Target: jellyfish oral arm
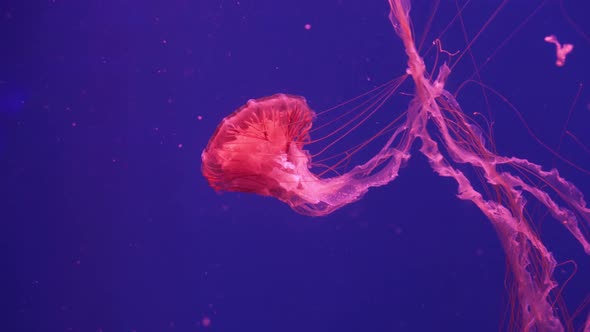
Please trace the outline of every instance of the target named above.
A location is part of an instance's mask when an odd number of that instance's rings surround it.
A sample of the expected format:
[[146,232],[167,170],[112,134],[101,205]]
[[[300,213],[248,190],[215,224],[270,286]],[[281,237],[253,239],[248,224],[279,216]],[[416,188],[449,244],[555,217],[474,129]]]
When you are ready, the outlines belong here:
[[[439,78],[432,85],[423,74],[423,61],[416,52],[411,33],[407,11],[399,10],[403,7],[410,8],[405,1],[390,0],[391,10],[390,18],[396,31],[404,43],[408,57],[409,73],[413,76],[417,92],[412,104],[420,106],[410,107],[416,112],[408,112],[408,117],[420,118],[420,112],[427,112],[435,123],[442,138],[441,142],[454,162],[471,165],[481,171],[490,186],[502,198],[495,201],[484,199],[481,194],[474,189],[469,180],[461,171],[453,168],[439,150],[437,142],[433,140],[423,125],[412,128],[422,141],[421,151],[428,159],[432,167],[439,175],[454,178],[459,186],[458,198],[471,201],[485,214],[495,227],[504,247],[510,267],[515,277],[520,308],[520,324],[523,330],[537,330],[560,331],[564,329],[550,301],[550,292],[558,285],[552,278],[557,262],[531,227],[524,211],[526,203],[521,191],[526,191],[547,207],[551,214],[566,227],[583,248],[586,254],[590,255],[590,246],[587,233],[582,232],[579,222],[583,222],[585,227],[590,226],[590,211],[580,191],[572,184],[561,177],[556,170],[546,172],[539,166],[520,158],[508,158],[496,155],[487,150],[482,142],[467,121],[462,121],[463,117],[459,105],[451,94],[444,90],[444,82],[449,72],[445,65],[440,69]],[[498,172],[498,165],[509,166],[528,173],[547,184],[561,200],[567,204],[573,211],[559,206],[547,193],[516,176],[506,172]],[[441,104],[453,114],[457,120],[447,122],[441,111]],[[450,134],[459,133],[468,138],[459,141]],[[590,314],[585,323],[586,329],[590,324]],[[563,64],[560,60],[558,55],[558,66]]]
[[556,63],[555,61],[556,66],[561,67],[565,65],[567,55],[571,52],[573,51],[574,46],[571,44],[561,44],[555,35],[549,35],[544,38],[545,41],[549,43],[554,44],[556,48]]
[[[286,200],[281,197],[277,197],[290,205],[296,211],[302,214],[313,216],[321,216],[329,214],[342,207],[358,200],[372,187],[376,187],[388,184],[396,178],[400,169],[411,156],[407,151],[411,146],[412,139],[406,139],[403,150],[390,148],[393,141],[405,130],[398,128],[381,152],[364,164],[356,166],[350,171],[340,176],[320,179],[309,171],[309,159],[304,157],[308,154],[292,146],[290,156],[296,160],[305,160],[305,163],[298,163],[296,172],[300,180],[295,187],[290,178],[281,183],[281,187],[290,192]],[[376,172],[374,171],[385,162],[385,165]]]

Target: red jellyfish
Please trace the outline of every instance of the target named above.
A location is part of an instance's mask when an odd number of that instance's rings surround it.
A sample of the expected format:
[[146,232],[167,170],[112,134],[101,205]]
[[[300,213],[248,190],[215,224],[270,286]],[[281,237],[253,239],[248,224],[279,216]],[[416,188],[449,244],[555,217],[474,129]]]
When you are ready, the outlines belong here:
[[[308,140],[314,114],[303,97],[281,94],[271,96],[250,101],[221,122],[202,154],[202,171],[212,187],[217,190],[247,192],[276,197],[300,213],[315,216],[325,215],[360,198],[370,185],[361,175],[366,167],[358,167],[354,170],[339,177],[322,179],[310,171],[311,156],[303,149]],[[388,159],[384,155],[374,159]]]
[[247,192],[276,197],[296,208],[306,200],[299,196],[310,190],[302,183],[315,183],[320,180],[308,170],[309,156],[302,148],[309,139],[309,133],[314,115],[303,97],[280,94],[251,101],[224,119],[202,154],[203,165],[202,169],[211,186],[217,190]]
[[[420,152],[426,157],[434,171],[441,176],[454,179],[458,186],[457,198],[474,203],[490,221],[499,237],[505,252],[512,277],[515,306],[508,321],[510,330],[527,331],[556,331],[573,330],[571,317],[564,306],[554,273],[557,263],[553,255],[543,242],[532,222],[525,195],[543,205],[556,221],[568,230],[584,252],[590,256],[590,211],[580,190],[561,176],[557,170],[544,170],[541,166],[522,158],[503,156],[488,148],[479,131],[462,111],[454,96],[445,89],[445,83],[452,69],[445,64],[441,65],[435,80],[429,75],[415,45],[409,17],[410,5],[409,0],[388,0],[391,8],[390,20],[396,32],[402,40],[408,59],[407,73],[415,83],[415,94],[405,114],[405,119],[393,132],[379,152],[366,162],[334,177],[321,177],[310,172],[311,157],[303,148],[309,140],[309,133],[314,115],[303,98],[281,94],[250,101],[220,124],[202,155],[202,170],[212,187],[218,190],[249,192],[276,197],[300,213],[316,216],[325,215],[360,198],[369,188],[384,185],[395,179],[401,166],[409,159],[412,146],[417,139],[421,142]],[[590,331],[590,314],[583,323],[582,331]],[[465,174],[462,169],[469,165],[473,171]],[[482,189],[476,190],[472,182],[477,182]],[[573,316],[581,314],[582,307]]]

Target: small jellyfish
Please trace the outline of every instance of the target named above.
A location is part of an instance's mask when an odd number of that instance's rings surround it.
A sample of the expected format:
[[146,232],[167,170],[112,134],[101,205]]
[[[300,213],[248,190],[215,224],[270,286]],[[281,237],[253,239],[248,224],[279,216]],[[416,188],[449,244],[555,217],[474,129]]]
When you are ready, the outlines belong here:
[[563,44],[563,45],[560,43],[555,35],[550,35],[543,38],[546,42],[554,44],[556,47],[556,66],[561,67],[565,65],[566,58],[569,53],[573,50],[574,46],[571,44]]

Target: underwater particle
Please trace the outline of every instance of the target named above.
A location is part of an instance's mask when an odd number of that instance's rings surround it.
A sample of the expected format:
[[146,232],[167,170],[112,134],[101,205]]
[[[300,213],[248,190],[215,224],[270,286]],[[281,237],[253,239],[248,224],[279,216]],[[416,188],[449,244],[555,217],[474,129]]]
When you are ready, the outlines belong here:
[[201,324],[202,326],[208,328],[206,327],[210,327],[211,323],[211,318],[207,316],[204,316],[201,320]]

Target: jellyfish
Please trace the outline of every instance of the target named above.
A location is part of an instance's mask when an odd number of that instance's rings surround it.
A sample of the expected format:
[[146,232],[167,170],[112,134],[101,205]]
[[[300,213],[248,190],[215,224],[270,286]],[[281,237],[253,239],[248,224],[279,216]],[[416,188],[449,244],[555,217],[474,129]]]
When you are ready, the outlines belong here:
[[[501,155],[487,147],[480,131],[472,125],[454,96],[444,88],[452,69],[445,63],[439,67],[437,75],[430,75],[417,49],[411,27],[409,0],[389,0],[391,24],[403,43],[408,60],[406,72],[413,82],[415,91],[402,123],[390,131],[390,136],[378,152],[369,160],[335,176],[325,176],[311,172],[312,156],[304,147],[310,142],[310,130],[315,116],[303,97],[283,94],[252,100],[221,122],[202,154],[202,173],[215,190],[247,192],[274,197],[286,203],[299,213],[312,216],[323,216],[360,199],[370,188],[386,185],[398,177],[400,169],[410,159],[414,142],[420,142],[419,152],[425,156],[434,172],[441,176],[453,179],[457,185],[457,198],[474,203],[489,220],[499,236],[514,282],[515,307],[510,320],[510,329],[526,331],[561,331],[573,329],[566,311],[558,307],[560,293],[554,277],[557,262],[532,225],[525,195],[544,205],[555,220],[566,228],[586,254],[590,256],[590,211],[582,193],[575,185],[562,177],[556,169],[548,170],[526,159]],[[474,180],[461,169],[468,165],[478,177]],[[590,314],[583,321],[582,331],[590,331]],[[480,182],[484,189],[476,190],[474,181]]]

